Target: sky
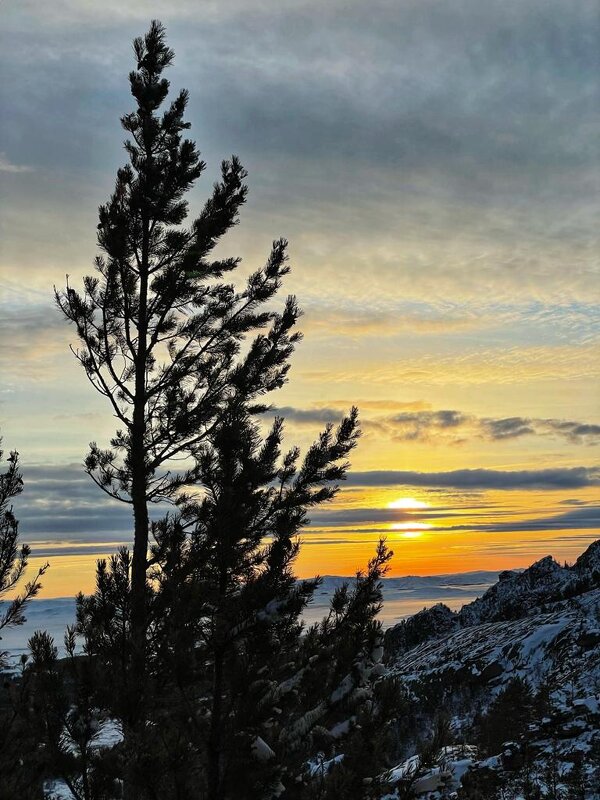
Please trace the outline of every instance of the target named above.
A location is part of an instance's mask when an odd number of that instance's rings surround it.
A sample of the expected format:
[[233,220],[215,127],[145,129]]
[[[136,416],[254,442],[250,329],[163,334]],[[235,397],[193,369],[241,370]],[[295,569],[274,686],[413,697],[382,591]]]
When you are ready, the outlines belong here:
[[261,266],[275,237],[289,238],[292,271],[281,294],[295,293],[305,313],[289,382],[271,401],[286,420],[287,439],[306,448],[326,422],[338,420],[353,403],[360,407],[363,433],[348,480],[333,504],[312,513],[296,568],[300,575],[350,574],[365,564],[382,534],[395,552],[390,575],[431,574],[525,566],[548,553],[570,562],[597,537],[600,518],[600,300],[598,223],[600,208],[600,8],[596,0],[241,0],[154,2],[2,0],[0,14],[0,426],[5,448],[20,450],[26,487],[17,505],[23,538],[33,547],[32,567],[49,559],[44,596],[61,596],[92,587],[95,560],[131,539],[129,508],[108,502],[81,469],[89,441],[107,442],[116,424],[68,350],[75,336],[53,307],[52,286],[78,282],[93,270],[98,205],[106,201],[125,156],[119,118],[133,107],[126,76],[133,65],[131,41],[159,17],[177,56],[169,75],[173,91],[188,88],[190,132],[209,167],[189,196],[192,214],[203,206],[222,159],[236,153],[248,171],[249,196],[238,227],[225,237],[221,253],[242,256],[245,270]]

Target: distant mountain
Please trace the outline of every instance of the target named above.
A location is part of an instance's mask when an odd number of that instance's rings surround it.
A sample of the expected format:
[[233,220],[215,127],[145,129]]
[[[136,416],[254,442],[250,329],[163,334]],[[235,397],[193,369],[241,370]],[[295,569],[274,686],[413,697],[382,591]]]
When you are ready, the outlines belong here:
[[[461,573],[445,574],[429,576],[417,576],[387,577],[382,580],[385,590],[409,590],[438,587],[452,588],[457,587],[467,587],[488,586],[496,582],[501,573],[497,571],[473,571]],[[326,575],[322,577],[322,590],[328,590],[334,588],[351,579],[346,577]]]

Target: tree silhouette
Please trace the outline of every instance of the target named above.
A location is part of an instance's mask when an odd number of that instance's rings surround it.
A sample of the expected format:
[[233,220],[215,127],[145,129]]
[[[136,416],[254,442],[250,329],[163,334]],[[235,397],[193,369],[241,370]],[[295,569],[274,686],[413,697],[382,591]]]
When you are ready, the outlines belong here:
[[[142,686],[145,666],[146,598],[150,503],[174,499],[180,490],[196,482],[199,474],[193,460],[202,453],[202,445],[232,400],[249,403],[283,384],[288,368],[287,359],[300,335],[291,332],[299,314],[295,299],[289,296],[281,313],[264,310],[287,272],[285,239],[276,240],[264,266],[253,273],[240,291],[220,279],[239,265],[239,258],[210,258],[221,236],[236,223],[239,209],[246,197],[245,172],[236,157],[222,163],[222,176],[198,217],[185,229],[188,206],[183,196],[206,167],[192,141],[181,137],[190,124],[183,120],[189,94],[183,90],[165,110],[158,112],[168,95],[169,83],[162,75],[173,59],[162,25],[154,20],[146,36],[133,41],[137,69],[130,73],[130,87],[138,108],[120,120],[130,137],[125,144],[130,163],[118,170],[114,194],[99,210],[98,243],[104,254],[95,260],[96,275],[85,277],[82,293],[69,286],[54,293],[60,310],[75,325],[80,345],[74,352],[95,389],[107,398],[120,426],[107,449],[92,443],[85,463],[87,472],[106,493],[133,506],[134,540],[131,567],[131,614],[132,660],[137,686]],[[262,328],[245,353],[240,348],[246,335]],[[191,459],[181,470],[174,469],[176,459]]]
[[[133,41],[137,67],[129,76],[137,109],[122,118],[130,164],[118,171],[115,192],[99,212],[98,242],[103,253],[79,293],[70,284],[54,294],[61,312],[75,325],[80,345],[73,350],[94,388],[106,397],[120,426],[106,449],[92,442],[84,468],[106,494],[132,506],[134,525],[133,553],[126,549],[98,564],[96,593],[78,599],[78,627],[97,676],[93,697],[99,708],[122,723],[125,737],[119,749],[125,797],[189,797],[191,792],[212,799],[276,796],[281,779],[303,769],[313,744],[313,730],[341,713],[348,721],[369,698],[382,653],[380,625],[374,620],[382,602],[379,580],[391,555],[382,542],[366,572],[335,594],[328,618],[305,633],[299,617],[318,581],[297,582],[292,569],[309,509],[332,499],[349,466],[346,458],[359,437],[356,408],[335,429],[328,425],[301,461],[297,447],[282,453],[283,420],[277,418],[265,436],[256,416],[268,411],[264,396],[283,385],[298,333],[292,332],[300,313],[293,296],[276,312],[270,304],[288,271],[285,239],[276,240],[264,266],[250,275],[241,289],[221,279],[238,267],[239,259],[211,257],[220,238],[235,224],[246,197],[245,173],[236,157],[222,163],[222,176],[198,217],[186,228],[187,204],[183,197],[205,168],[193,142],[182,137],[188,95],[184,90],[160,113],[170,86],[163,73],[173,60],[162,25],[155,21],[146,35]],[[173,502],[175,511],[151,523],[151,503]]]
[[[25,707],[21,689],[9,678],[4,676],[0,692],[0,800],[11,800],[16,797],[31,800],[39,795],[33,786],[37,784],[38,776],[33,758],[25,765],[21,756],[35,747],[35,742],[29,734],[21,713]],[[8,458],[8,467],[0,476],[0,600],[10,592],[15,592],[27,569],[30,550],[28,544],[19,544],[18,522],[9,503],[22,492],[23,484],[17,451],[12,451]],[[47,568],[47,564],[39,569],[32,580],[28,581],[18,593],[4,602],[0,615],[0,641],[2,631],[10,627],[22,625],[25,621],[25,612],[28,602],[36,596],[41,588],[41,579]],[[0,651],[0,672],[7,667],[7,653]],[[0,448],[0,461],[4,454]]]
[[[0,598],[17,587],[23,577],[27,567],[30,550],[28,544],[19,544],[18,523],[9,502],[22,491],[23,483],[19,465],[19,457],[17,451],[12,451],[8,458],[8,469],[0,475]],[[0,632],[5,628],[24,624],[24,613],[27,603],[38,594],[41,587],[40,579],[47,569],[47,565],[39,569],[33,580],[25,584],[22,592],[12,598],[0,615]],[[4,666],[6,653],[0,652],[0,668]],[[4,453],[0,448],[0,461]]]

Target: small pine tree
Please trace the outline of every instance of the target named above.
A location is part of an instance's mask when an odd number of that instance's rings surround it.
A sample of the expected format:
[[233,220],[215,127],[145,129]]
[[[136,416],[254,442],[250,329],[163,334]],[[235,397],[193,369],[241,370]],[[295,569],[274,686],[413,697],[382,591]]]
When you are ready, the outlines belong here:
[[557,741],[552,739],[549,752],[546,757],[541,773],[541,777],[545,787],[544,800],[565,800],[565,794]]
[[[10,501],[22,492],[23,482],[20,470],[18,452],[12,451],[8,459],[8,469],[0,475],[0,598],[17,587],[26,570],[31,550],[27,544],[19,544],[18,522],[14,515]],[[41,587],[40,580],[47,568],[46,566],[39,569],[33,580],[25,584],[23,591],[10,601],[0,615],[0,632],[5,628],[21,625],[25,622],[24,610],[28,602],[37,595]],[[6,653],[0,652],[0,670],[5,666]],[[4,453],[0,448],[0,461]]]
[[461,784],[457,792],[458,800],[496,800],[501,797],[500,792],[503,781],[497,770],[487,767],[484,767],[468,771],[462,776]]
[[491,754],[496,754],[500,752],[504,743],[508,741],[520,741],[526,738],[530,724],[534,715],[534,695],[528,683],[520,677],[512,678],[492,702],[480,722],[479,737],[481,745]]
[[[391,767],[390,754],[393,749],[393,724],[402,712],[405,701],[405,696],[401,685],[395,679],[380,679],[373,687],[371,700],[358,710],[355,718],[349,726],[349,734],[340,740],[334,739],[336,749],[342,747],[344,756],[334,767],[324,781],[324,799],[331,800],[342,797],[352,800],[367,800],[372,797],[378,800],[385,792],[386,785],[382,778],[385,768]],[[332,749],[330,756],[335,754]]]
[[523,764],[516,777],[516,781],[525,800],[542,800],[542,791],[540,787],[539,772],[539,765],[537,757],[537,753],[533,753],[529,743],[525,742],[522,749],[523,760]]
[[65,636],[66,659],[58,660],[58,651],[51,636],[45,632],[37,631],[29,641],[31,659],[22,678],[27,702],[22,714],[38,745],[38,759],[44,775],[60,781],[67,787],[73,800],[113,800],[121,794],[116,777],[113,754],[105,748],[99,747],[98,740],[106,721],[93,702],[96,677],[93,673],[95,666],[91,661],[75,654],[76,645],[74,628],[69,628]]
[[[39,774],[35,757],[30,758],[25,764],[23,754],[36,748],[20,714],[25,707],[24,691],[21,681],[5,675],[0,688],[0,777],[0,800],[11,800],[17,796],[26,800],[39,797]],[[11,452],[8,459],[8,467],[0,476],[0,599],[8,593],[16,590],[26,571],[31,550],[27,544],[19,544],[18,522],[12,510],[11,500],[21,493],[23,485],[17,452]],[[22,625],[25,621],[25,612],[28,602],[37,595],[41,587],[41,579],[47,568],[47,564],[38,570],[33,579],[25,584],[21,592],[5,603],[0,615],[0,632],[10,627]],[[7,665],[7,653],[0,651],[0,674]],[[0,448],[0,461],[4,454]]]

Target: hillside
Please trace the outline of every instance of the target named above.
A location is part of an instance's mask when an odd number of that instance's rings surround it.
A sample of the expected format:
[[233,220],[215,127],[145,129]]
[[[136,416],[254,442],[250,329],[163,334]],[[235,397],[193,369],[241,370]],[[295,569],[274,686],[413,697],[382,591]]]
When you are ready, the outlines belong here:
[[[462,774],[467,785],[500,780],[515,789],[510,798],[530,797],[518,782],[524,769],[535,769],[540,797],[598,798],[600,780],[600,542],[594,542],[573,566],[561,566],[548,556],[520,573],[506,571],[482,596],[455,612],[440,603],[386,631],[388,675],[400,681],[417,703],[415,719],[423,732],[434,730],[442,710],[448,717],[447,745],[464,745],[460,753],[439,752],[432,765],[419,767],[419,759],[414,755],[397,766],[392,775],[401,787],[412,783],[413,796],[442,797],[442,785],[459,793],[455,797],[488,797],[470,793],[459,781]],[[524,706],[532,704],[515,740],[504,743],[499,733],[511,730],[511,715],[517,720]],[[585,794],[569,794],[569,783],[581,768],[588,786]],[[510,706],[511,691],[525,699]],[[554,796],[549,788],[551,770],[556,784]],[[505,719],[493,718],[501,709]]]

